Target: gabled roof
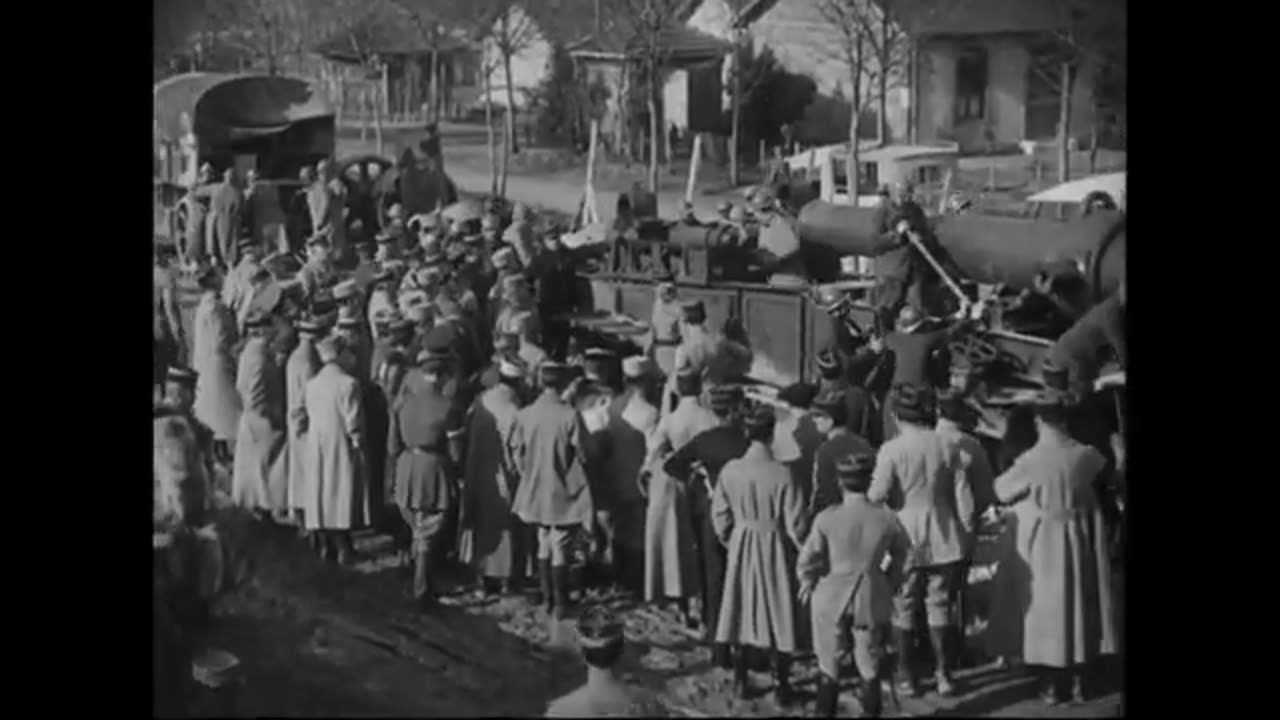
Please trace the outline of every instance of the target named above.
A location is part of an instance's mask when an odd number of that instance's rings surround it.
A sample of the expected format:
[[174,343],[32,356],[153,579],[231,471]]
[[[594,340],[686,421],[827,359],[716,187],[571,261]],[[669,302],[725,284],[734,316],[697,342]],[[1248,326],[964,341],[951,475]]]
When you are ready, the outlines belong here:
[[[1053,0],[873,0],[892,14],[905,31],[916,36],[963,35],[1039,32],[1061,29],[1067,21],[1060,2]],[[818,2],[822,0],[749,0],[737,20],[740,25],[751,25],[779,3]]]

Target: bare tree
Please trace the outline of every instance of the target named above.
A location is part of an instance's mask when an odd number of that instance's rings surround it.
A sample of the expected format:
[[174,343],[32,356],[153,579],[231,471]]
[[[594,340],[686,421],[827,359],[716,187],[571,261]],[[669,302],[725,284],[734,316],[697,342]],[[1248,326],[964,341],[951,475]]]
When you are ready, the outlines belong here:
[[505,195],[511,154],[518,152],[518,142],[516,130],[516,116],[517,112],[512,64],[514,58],[530,47],[537,38],[537,29],[527,11],[529,0],[498,0],[492,13],[492,30],[488,37],[489,44],[496,53],[503,69],[507,100],[506,117],[499,194]]
[[493,92],[492,75],[497,69],[501,60],[500,54],[488,52],[495,36],[498,20],[512,4],[511,0],[453,0],[455,7],[451,15],[465,33],[469,43],[479,50],[480,62],[479,70],[483,87],[488,152],[491,175],[490,182],[490,194],[501,195],[501,188],[505,188],[505,177],[499,173],[496,136],[493,121]]
[[[1108,66],[1123,65],[1127,39],[1127,4],[1101,0],[1054,0],[1053,5],[1060,21],[1060,30],[1054,33],[1056,58],[1059,69],[1056,75],[1043,77],[1059,92],[1059,118],[1057,132],[1058,156],[1058,183],[1068,182],[1071,178],[1070,157],[1072,109],[1073,92],[1080,72],[1086,68],[1095,72],[1093,127],[1092,132],[1096,140],[1099,117],[1097,81]],[[1096,157],[1096,149],[1091,149],[1091,158]]]
[[741,102],[743,92],[741,80],[744,31],[740,18],[748,0],[730,0],[732,43],[733,47],[730,59],[731,130],[729,146],[729,170],[731,186],[737,187],[739,180],[739,164],[738,147],[739,143]]
[[649,155],[648,180],[650,192],[658,193],[661,140],[661,120],[660,116],[663,70],[667,63],[669,48],[664,46],[664,32],[674,27],[685,4],[684,0],[625,0],[620,4],[624,20],[632,31],[633,41],[626,49],[627,64],[639,71],[646,98],[649,120]]
[[876,72],[874,67],[875,47],[872,42],[870,29],[879,25],[879,18],[875,16],[876,11],[868,0],[819,0],[819,9],[824,19],[836,29],[839,35],[839,41],[833,49],[839,59],[846,63],[850,82],[850,115],[849,138],[850,150],[846,158],[846,170],[849,196],[855,203],[858,194],[860,159],[859,137],[861,114],[868,104],[871,94],[867,91],[876,80]]

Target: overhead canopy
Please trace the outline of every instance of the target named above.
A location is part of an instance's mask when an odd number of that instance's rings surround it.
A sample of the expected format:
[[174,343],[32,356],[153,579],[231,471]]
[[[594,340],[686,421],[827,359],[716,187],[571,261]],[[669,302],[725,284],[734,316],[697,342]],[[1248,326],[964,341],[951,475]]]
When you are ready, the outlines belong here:
[[153,107],[154,129],[158,140],[176,142],[192,130],[204,142],[235,140],[280,132],[299,122],[335,116],[332,106],[306,81],[289,77],[211,73],[189,73],[165,79],[155,85],[153,91]]

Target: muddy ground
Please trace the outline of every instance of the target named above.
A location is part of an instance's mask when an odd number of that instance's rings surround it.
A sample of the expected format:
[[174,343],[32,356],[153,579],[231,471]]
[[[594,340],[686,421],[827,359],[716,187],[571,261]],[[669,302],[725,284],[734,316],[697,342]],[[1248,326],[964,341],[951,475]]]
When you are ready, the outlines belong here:
[[[540,716],[550,700],[577,687],[586,678],[568,623],[554,626],[526,595],[480,603],[458,593],[450,598],[456,604],[425,614],[410,607],[406,581],[385,537],[366,533],[358,537],[359,563],[344,569],[318,559],[290,528],[248,523],[241,543],[252,563],[248,581],[219,600],[213,625],[195,637],[197,647],[227,650],[241,660],[236,682],[215,692],[197,687],[190,700],[191,715],[274,716]],[[711,666],[709,649],[673,613],[615,598],[603,599],[626,617],[628,650],[624,665],[627,680],[654,692],[679,715],[797,716],[811,711],[816,666],[810,659],[795,663],[792,678],[805,699],[800,706],[784,710],[773,704],[768,674],[752,673],[758,697],[743,702],[731,697],[728,672]],[[1120,677],[1113,673],[1104,696],[1088,703],[1047,709],[1033,699],[1034,687],[1017,670],[998,670],[991,664],[959,673],[961,695],[946,699],[930,694],[885,708],[889,715],[1085,717],[1108,717],[1121,715]],[[857,715],[858,707],[850,692],[843,693],[841,715]]]

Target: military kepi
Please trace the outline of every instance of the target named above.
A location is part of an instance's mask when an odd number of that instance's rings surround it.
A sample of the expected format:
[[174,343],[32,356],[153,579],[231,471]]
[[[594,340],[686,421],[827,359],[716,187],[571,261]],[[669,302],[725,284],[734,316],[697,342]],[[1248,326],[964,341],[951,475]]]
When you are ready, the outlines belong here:
[[600,649],[622,642],[625,636],[623,623],[611,612],[605,608],[595,605],[584,612],[578,623],[578,632],[580,645],[584,649]]
[[859,452],[848,455],[837,462],[836,467],[836,474],[839,479],[864,477],[873,472],[876,462],[876,454],[867,452]]

